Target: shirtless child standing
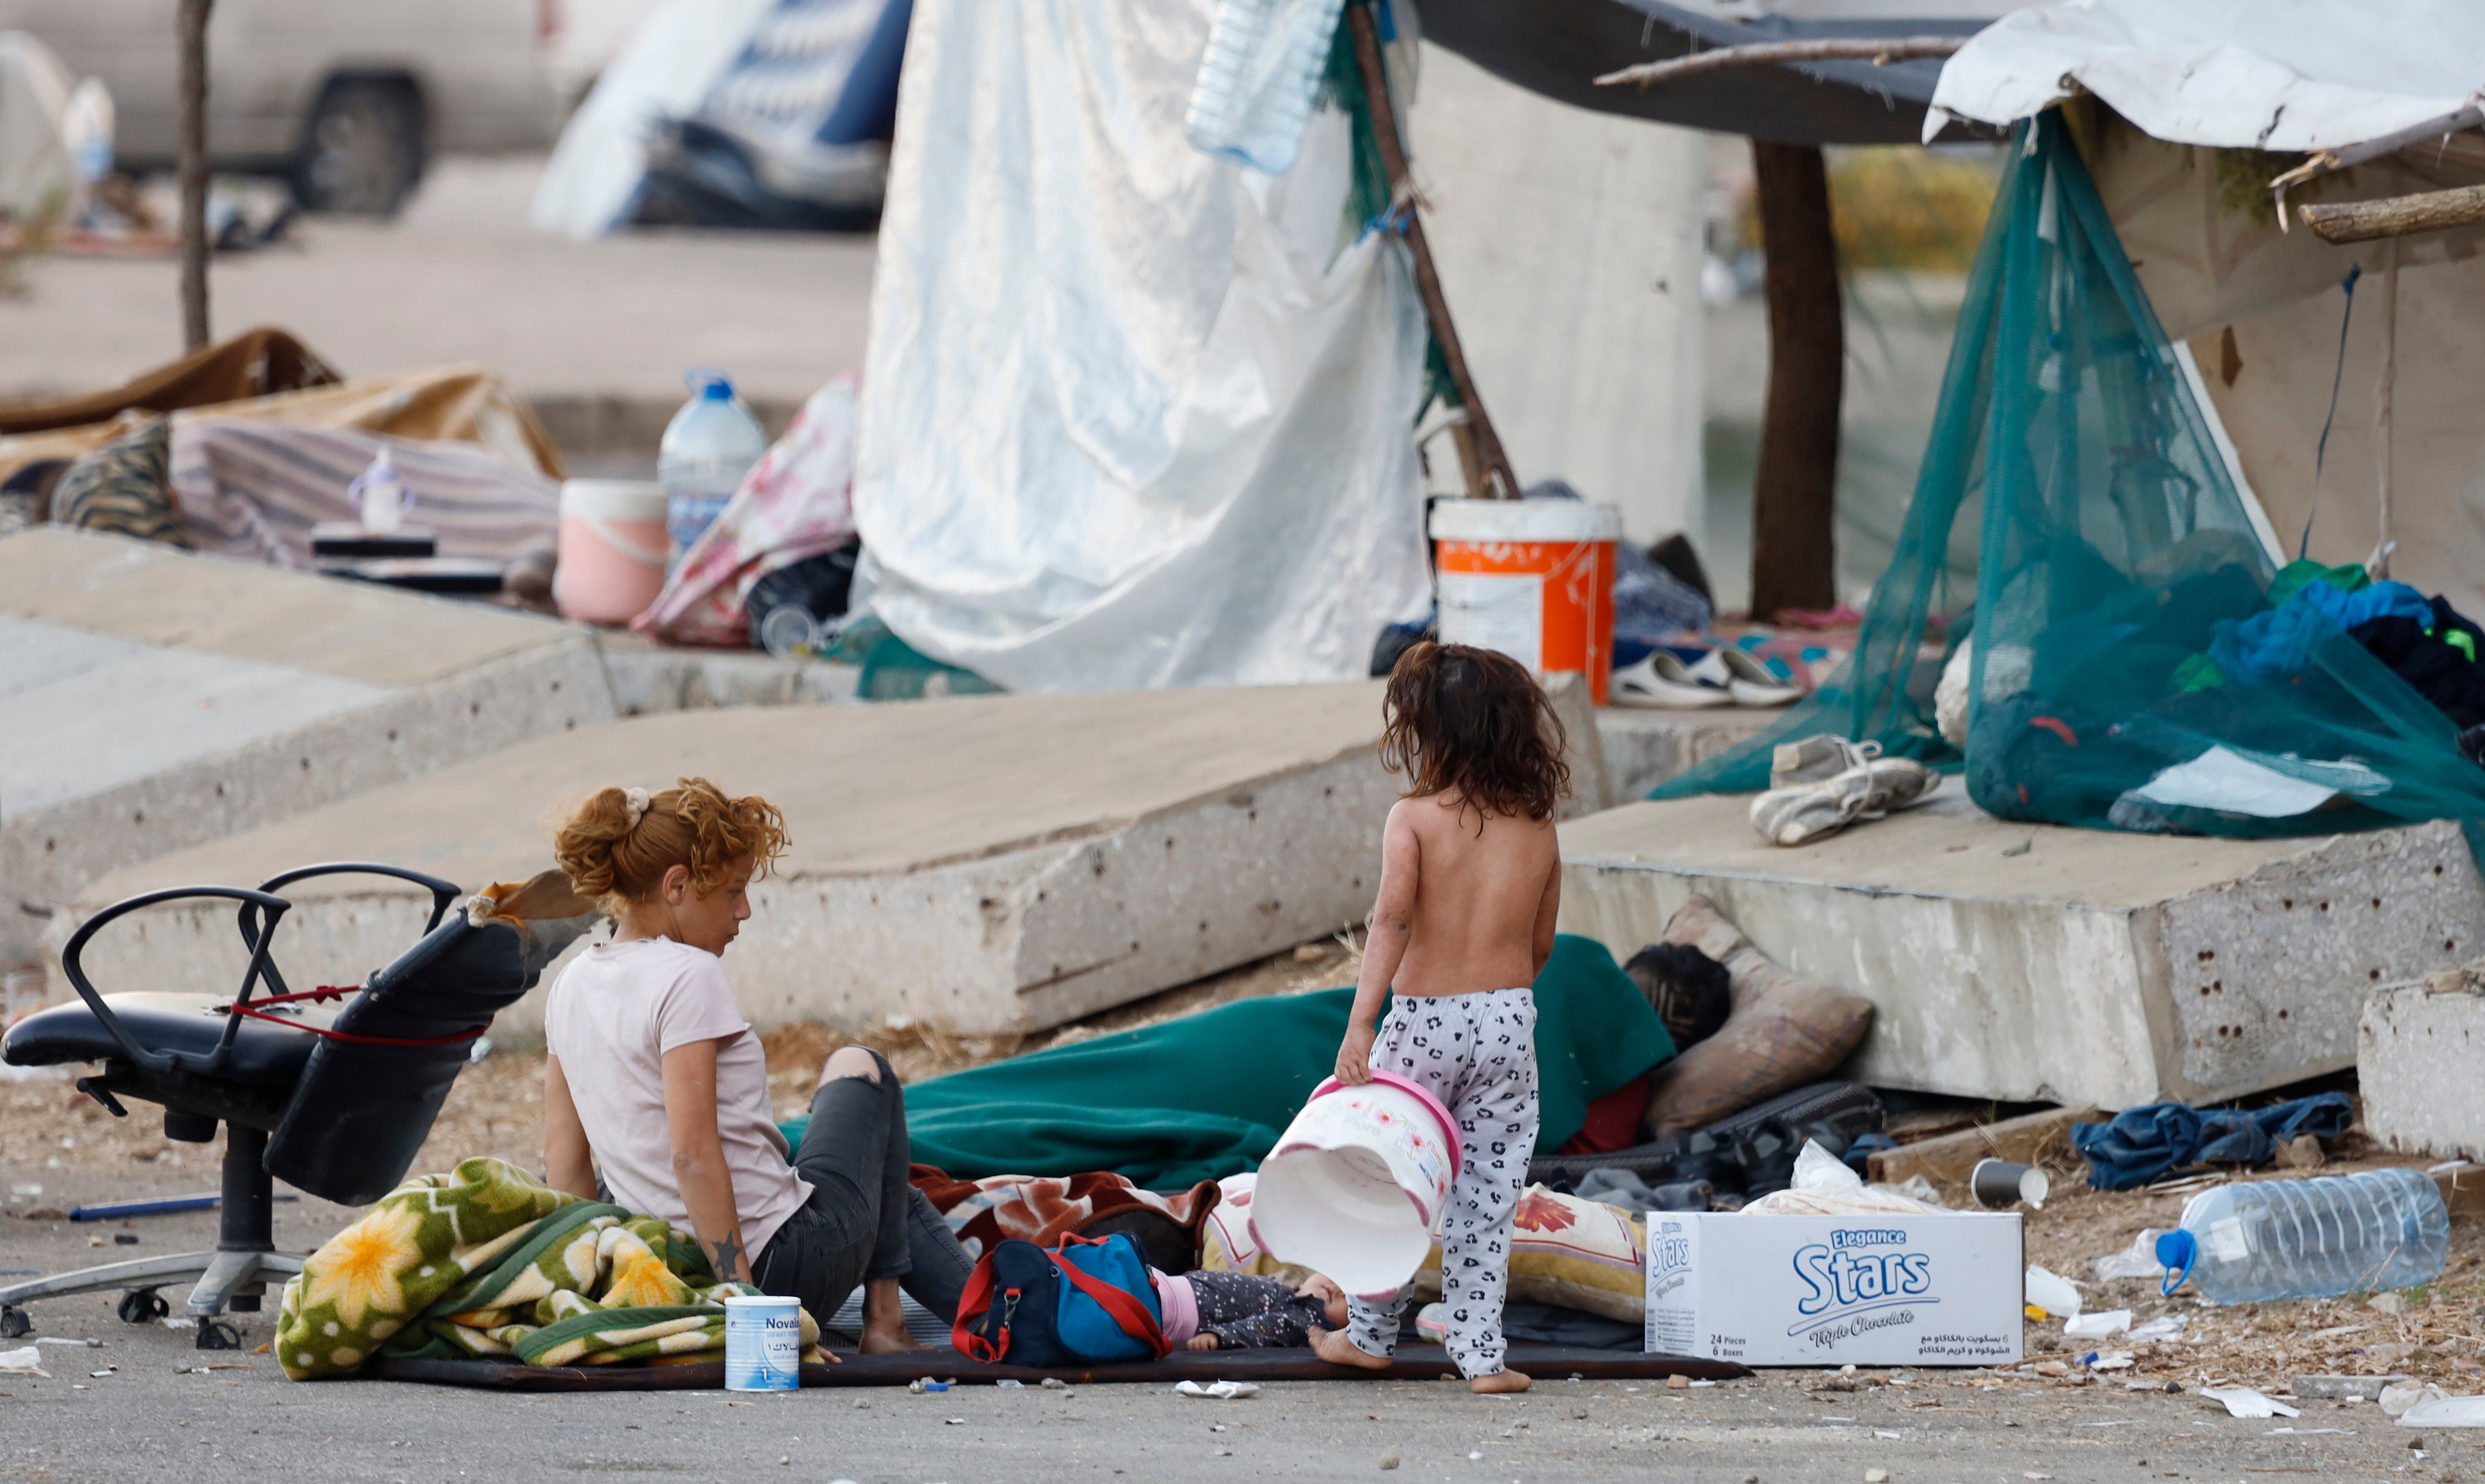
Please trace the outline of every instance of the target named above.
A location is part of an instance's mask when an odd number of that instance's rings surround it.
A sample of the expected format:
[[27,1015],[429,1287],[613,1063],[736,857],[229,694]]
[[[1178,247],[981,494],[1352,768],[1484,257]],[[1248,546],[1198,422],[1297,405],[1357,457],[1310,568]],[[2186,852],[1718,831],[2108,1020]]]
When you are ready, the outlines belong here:
[[[1394,669],[1386,694],[1382,760],[1411,782],[1385,823],[1380,885],[1360,979],[1335,1072],[1342,1084],[1363,1084],[1380,1070],[1420,1082],[1449,1110],[1461,1132],[1461,1161],[1444,1215],[1442,1277],[1448,1353],[1476,1392],[1523,1391],[1531,1378],[1506,1368],[1502,1320],[1515,1210],[1536,1142],[1539,1117],[1531,985],[1553,951],[1560,884],[1553,811],[1568,790],[1564,731],[1539,686],[1520,664],[1500,653],[1465,646],[1422,643],[1407,651]],[[1404,1289],[1386,1304],[1351,1300],[1347,1330],[1314,1332],[1313,1348],[1327,1361],[1378,1368],[1392,1358],[1407,1295]],[[1381,1000],[1394,990],[1389,1015],[1375,1028]]]

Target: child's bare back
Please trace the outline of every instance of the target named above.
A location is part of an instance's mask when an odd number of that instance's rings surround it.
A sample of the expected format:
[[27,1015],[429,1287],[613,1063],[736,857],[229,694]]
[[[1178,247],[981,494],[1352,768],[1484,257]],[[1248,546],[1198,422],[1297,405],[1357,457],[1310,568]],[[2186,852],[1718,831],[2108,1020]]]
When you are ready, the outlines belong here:
[[1405,797],[1392,808],[1384,832],[1382,883],[1376,913],[1406,937],[1392,987],[1399,994],[1428,997],[1530,985],[1552,949],[1560,888],[1558,847],[1553,821],[1487,813],[1458,793]]

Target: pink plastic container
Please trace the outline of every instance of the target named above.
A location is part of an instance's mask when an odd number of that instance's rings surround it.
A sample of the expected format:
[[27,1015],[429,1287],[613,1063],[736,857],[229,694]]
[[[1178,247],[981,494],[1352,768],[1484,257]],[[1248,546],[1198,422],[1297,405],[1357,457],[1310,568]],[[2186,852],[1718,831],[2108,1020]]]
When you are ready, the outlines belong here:
[[652,482],[572,478],[561,487],[554,598],[564,617],[597,624],[623,625],[653,604],[664,584],[668,553],[667,498],[661,485]]
[[1459,1131],[1446,1109],[1421,1085],[1394,1074],[1376,1072],[1369,1084],[1347,1088],[1332,1078],[1320,1085],[1262,1163],[1253,1195],[1251,1226],[1263,1248],[1278,1258],[1324,1273],[1351,1293],[1370,1297],[1392,1295],[1413,1276],[1428,1255],[1460,1164]]

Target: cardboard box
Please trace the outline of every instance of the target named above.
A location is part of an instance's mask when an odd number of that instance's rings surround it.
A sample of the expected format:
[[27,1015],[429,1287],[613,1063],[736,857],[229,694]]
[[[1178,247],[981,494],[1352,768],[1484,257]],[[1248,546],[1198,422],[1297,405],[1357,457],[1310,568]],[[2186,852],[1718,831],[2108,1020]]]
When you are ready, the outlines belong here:
[[2016,1363],[2023,1358],[2023,1247],[2018,1213],[1817,1216],[1652,1212],[1649,1217],[1646,1350],[1757,1365],[1976,1366]]

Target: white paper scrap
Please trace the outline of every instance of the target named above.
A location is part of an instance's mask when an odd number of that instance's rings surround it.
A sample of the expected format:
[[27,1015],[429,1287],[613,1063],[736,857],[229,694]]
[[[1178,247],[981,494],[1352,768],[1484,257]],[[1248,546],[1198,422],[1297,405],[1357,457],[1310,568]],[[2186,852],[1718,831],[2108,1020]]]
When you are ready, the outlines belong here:
[[2237,1418],[2261,1419],[2281,1416],[2292,1418],[2301,1416],[2300,1410],[2276,1401],[2251,1387],[2226,1389],[2203,1389],[2198,1394],[2223,1404],[2230,1416]]

